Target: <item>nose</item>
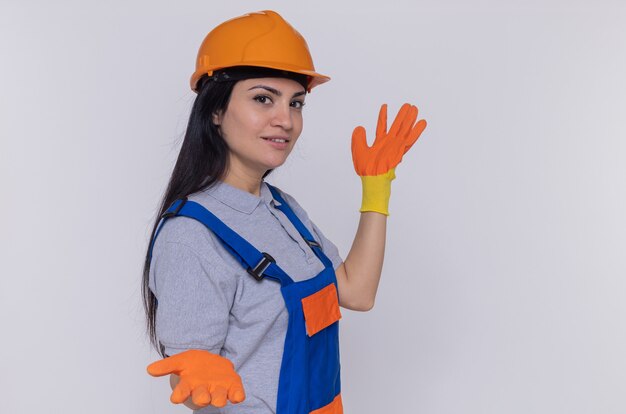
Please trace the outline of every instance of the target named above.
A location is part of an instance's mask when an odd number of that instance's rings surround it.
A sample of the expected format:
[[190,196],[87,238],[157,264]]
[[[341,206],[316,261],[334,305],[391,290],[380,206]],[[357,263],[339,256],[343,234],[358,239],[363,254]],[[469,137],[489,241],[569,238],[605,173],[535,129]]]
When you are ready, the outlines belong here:
[[285,130],[290,130],[293,126],[292,113],[291,108],[289,103],[284,104],[275,105],[272,118],[271,125],[280,127]]

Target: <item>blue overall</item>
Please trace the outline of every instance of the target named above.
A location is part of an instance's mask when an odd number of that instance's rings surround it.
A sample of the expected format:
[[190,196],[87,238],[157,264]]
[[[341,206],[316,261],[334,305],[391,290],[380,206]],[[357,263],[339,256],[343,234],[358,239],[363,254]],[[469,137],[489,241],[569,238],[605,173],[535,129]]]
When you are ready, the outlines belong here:
[[184,216],[201,222],[219,238],[223,245],[259,283],[266,278],[279,283],[289,317],[280,372],[276,410],[278,414],[339,414],[343,412],[340,391],[340,370],[338,328],[339,313],[336,276],[332,263],[304,225],[274,187],[268,185],[273,197],[281,204],[275,207],[283,212],[324,265],[324,269],[313,278],[297,282],[284,272],[268,253],[259,251],[200,204],[186,199],[177,200],[165,213],[151,243],[150,252],[163,225],[169,217]]

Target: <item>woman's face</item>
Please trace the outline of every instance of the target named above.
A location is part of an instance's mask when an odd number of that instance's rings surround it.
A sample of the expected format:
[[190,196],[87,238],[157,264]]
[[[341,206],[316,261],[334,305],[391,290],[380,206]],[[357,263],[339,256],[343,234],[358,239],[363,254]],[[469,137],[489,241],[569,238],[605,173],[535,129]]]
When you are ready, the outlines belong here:
[[284,78],[254,78],[237,82],[234,86],[229,102],[225,111],[213,115],[213,122],[219,126],[222,135],[230,150],[230,159],[229,172],[241,173],[261,177],[267,170],[275,168],[283,164],[293,148],[302,130],[303,124],[302,112],[305,96],[305,90],[302,85],[293,80]]

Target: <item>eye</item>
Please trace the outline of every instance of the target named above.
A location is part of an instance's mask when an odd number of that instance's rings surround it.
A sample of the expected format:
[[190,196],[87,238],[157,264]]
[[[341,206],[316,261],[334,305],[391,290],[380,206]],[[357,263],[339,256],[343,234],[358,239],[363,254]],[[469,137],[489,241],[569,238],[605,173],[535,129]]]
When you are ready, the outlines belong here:
[[305,102],[300,100],[296,100],[291,102],[290,106],[297,109],[301,109],[304,107],[305,103]]
[[271,98],[269,96],[265,95],[258,95],[253,98],[253,99],[258,102],[262,104],[268,104],[272,102]]

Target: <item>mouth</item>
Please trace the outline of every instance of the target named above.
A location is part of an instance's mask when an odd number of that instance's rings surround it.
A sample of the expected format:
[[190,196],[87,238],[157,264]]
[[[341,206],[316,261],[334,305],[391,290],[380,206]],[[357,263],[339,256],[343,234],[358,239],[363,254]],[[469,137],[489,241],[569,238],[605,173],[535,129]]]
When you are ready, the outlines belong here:
[[289,143],[290,140],[286,137],[261,137],[262,139],[273,142],[280,143]]

